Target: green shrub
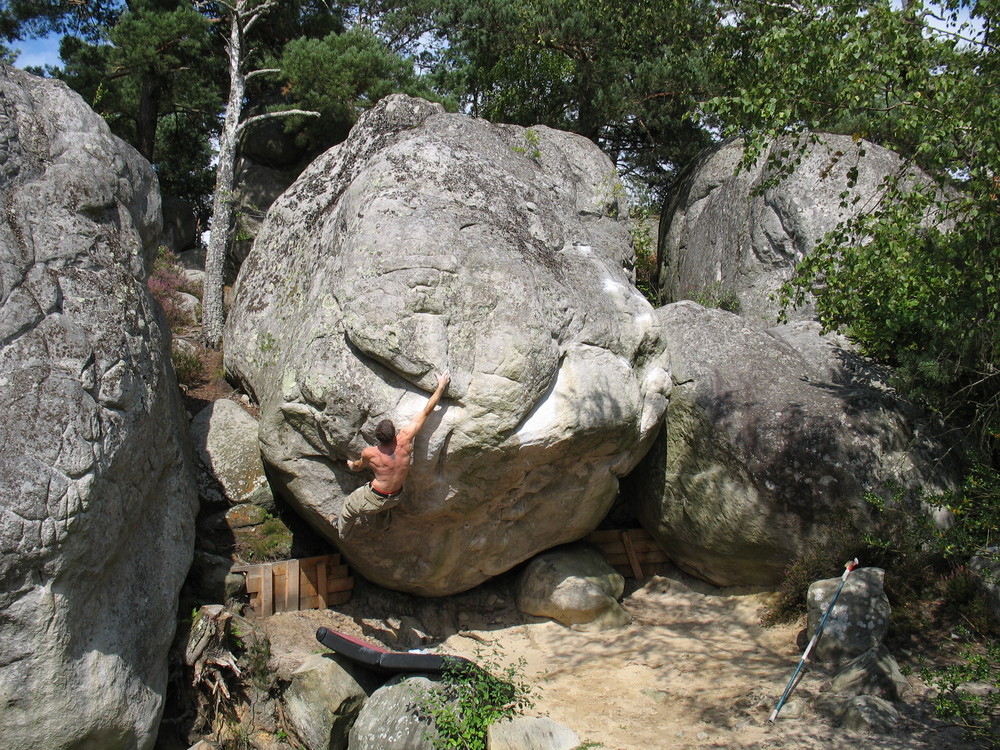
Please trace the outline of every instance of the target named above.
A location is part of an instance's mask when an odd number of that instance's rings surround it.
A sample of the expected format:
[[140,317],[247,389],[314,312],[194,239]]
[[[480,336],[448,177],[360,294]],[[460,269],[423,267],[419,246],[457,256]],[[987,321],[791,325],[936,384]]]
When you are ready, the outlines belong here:
[[193,293],[183,275],[183,269],[178,263],[174,254],[165,248],[161,247],[154,263],[152,271],[147,281],[147,285],[151,293],[163,310],[171,331],[177,332],[194,323],[190,316],[182,309],[179,296],[181,292]]
[[950,510],[954,517],[954,523],[941,533],[940,542],[943,552],[950,557],[968,557],[976,554],[982,549],[1000,544],[1000,470],[974,457],[959,489],[940,498],[940,502]]
[[194,386],[202,382],[205,376],[203,362],[197,353],[175,348],[171,351],[171,356],[178,383],[189,387]]
[[815,581],[842,575],[845,562],[858,556],[856,543],[849,534],[834,533],[830,535],[826,543],[815,545],[806,553],[797,557],[784,571],[779,586],[776,599],[766,608],[761,618],[761,624],[768,627],[794,621],[806,612],[806,592],[810,584]]
[[255,562],[264,562],[290,558],[293,539],[291,529],[279,518],[272,517],[252,528],[241,530],[239,535],[243,553],[247,560]]
[[1000,672],[1000,642],[992,641],[984,646],[972,643],[966,645],[960,662],[939,668],[925,667],[920,672],[921,678],[936,690],[933,701],[935,712],[941,720],[953,722],[964,728],[971,738],[983,741],[990,747],[1000,747]]
[[533,691],[523,677],[525,663],[523,657],[515,664],[501,668],[499,662],[503,652],[497,643],[492,654],[485,657],[477,650],[475,663],[453,660],[445,666],[439,689],[430,691],[421,696],[418,709],[423,717],[430,719],[437,730],[437,734],[429,733],[427,737],[433,744],[435,750],[485,750],[488,730],[493,723],[522,713],[533,704]]
[[833,526],[824,543],[815,544],[804,554],[795,559],[784,571],[775,602],[765,612],[761,621],[766,626],[793,621],[806,611],[806,590],[813,581],[842,575],[844,562],[857,557],[863,567],[878,567],[886,570],[886,593],[895,612],[915,602],[934,581],[936,574],[943,570],[942,557],[934,541],[936,532],[931,520],[923,509],[920,499],[897,488],[889,501],[873,493],[866,494],[865,498],[869,511],[862,530],[857,522],[844,517]]
[[659,304],[659,293],[655,283],[657,272],[657,257],[656,238],[652,230],[653,215],[649,207],[633,207],[630,212],[630,231],[635,257],[636,288],[644,295],[649,302],[655,306]]

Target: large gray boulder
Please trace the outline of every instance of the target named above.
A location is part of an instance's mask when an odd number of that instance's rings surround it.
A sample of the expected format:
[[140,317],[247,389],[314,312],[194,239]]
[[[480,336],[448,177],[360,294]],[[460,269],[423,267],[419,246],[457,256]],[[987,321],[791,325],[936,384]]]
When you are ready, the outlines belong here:
[[918,412],[886,389],[877,370],[830,337],[820,336],[817,323],[800,323],[763,330],[737,315],[682,301],[656,311],[667,336],[663,362],[673,381],[664,431],[630,482],[641,522],[682,569],[716,585],[770,585],[779,582],[783,568],[802,553],[846,528],[865,529],[868,517],[864,494],[892,484],[931,491],[951,486],[943,449],[927,436]]
[[[873,144],[843,135],[817,134],[817,141],[809,144],[793,174],[777,184],[761,190],[776,172],[767,162],[793,147],[786,139],[773,142],[750,169],[736,172],[743,155],[743,140],[728,140],[700,157],[667,201],[662,214],[658,255],[661,298],[666,302],[689,299],[705,304],[727,302],[746,318],[769,325],[775,325],[780,304],[770,297],[790,278],[796,263],[812,251],[820,239],[840,222],[872,208],[885,177],[906,173],[906,162],[895,153]],[[815,310],[808,305],[788,313],[792,320],[813,319]],[[841,196],[852,170],[856,170],[856,186],[843,207]]]
[[111,135],[106,123],[63,84],[0,65],[0,330],[0,624],[0,746],[8,750],[35,748],[149,748],[155,739],[167,678],[166,654],[174,632],[178,594],[192,557],[196,495],[185,438],[186,423],[169,360],[169,335],[144,282],[161,231],[159,198],[153,170],[136,152]]
[[177,254],[194,247],[198,242],[197,231],[198,225],[193,206],[185,200],[171,196],[164,196],[162,202],[163,230],[160,244],[173,253]]
[[[272,207],[238,281],[225,336],[226,368],[258,398],[262,452],[271,475],[301,514],[338,545],[361,575],[386,587],[433,595],[463,591],[549,547],[579,539],[597,526],[614,500],[620,476],[630,471],[648,447],[665,408],[668,378],[652,357],[662,346],[654,311],[631,284],[632,249],[610,162],[590,141],[542,127],[527,131],[452,114],[421,100],[394,95],[362,116],[346,142],[317,159]],[[348,471],[345,460],[359,455],[383,417],[404,424],[421,409],[435,384],[434,371],[447,368],[454,376],[445,398],[418,438],[405,495],[387,532],[363,529],[340,541],[328,519],[366,478]]]
[[253,241],[259,232],[268,209],[274,202],[298,177],[303,168],[302,164],[280,167],[258,162],[244,155],[237,164],[236,185],[233,198],[236,221],[233,234],[229,241],[226,253],[224,275],[226,283],[233,283],[236,279],[240,268],[252,248]]

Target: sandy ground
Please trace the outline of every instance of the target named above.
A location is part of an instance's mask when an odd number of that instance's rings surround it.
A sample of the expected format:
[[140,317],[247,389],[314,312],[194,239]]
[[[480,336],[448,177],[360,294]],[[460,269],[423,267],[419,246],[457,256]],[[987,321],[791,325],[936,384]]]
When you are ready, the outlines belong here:
[[630,750],[666,748],[970,748],[956,728],[941,725],[928,715],[926,686],[911,675],[911,689],[900,707],[902,718],[893,735],[860,735],[833,726],[811,707],[831,675],[817,664],[809,667],[773,726],[767,720],[801,655],[801,624],[766,629],[757,624],[768,593],[712,588],[674,571],[633,585],[622,603],[634,618],[624,629],[598,633],[578,632],[551,621],[524,617],[514,609],[510,581],[494,582],[466,594],[433,601],[382,591],[359,582],[351,602],[332,610],[278,614],[263,621],[271,637],[276,669],[286,676],[306,654],[318,652],[314,631],[320,625],[356,634],[399,650],[421,647],[475,658],[492,653],[503,664],[525,660],[524,674],[537,689],[537,700],[530,714],[547,716],[574,729],[585,747]]

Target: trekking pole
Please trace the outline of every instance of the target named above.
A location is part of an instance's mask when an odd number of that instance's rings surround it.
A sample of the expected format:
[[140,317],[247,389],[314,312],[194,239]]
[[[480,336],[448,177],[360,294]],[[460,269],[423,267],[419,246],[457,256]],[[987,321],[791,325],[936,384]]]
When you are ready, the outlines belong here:
[[841,582],[800,659],[798,664],[781,697],[768,720],[772,724],[776,719],[778,714],[792,690],[796,680],[819,637],[828,618],[842,590],[851,571],[858,566],[858,559],[856,558],[845,564],[845,570]]

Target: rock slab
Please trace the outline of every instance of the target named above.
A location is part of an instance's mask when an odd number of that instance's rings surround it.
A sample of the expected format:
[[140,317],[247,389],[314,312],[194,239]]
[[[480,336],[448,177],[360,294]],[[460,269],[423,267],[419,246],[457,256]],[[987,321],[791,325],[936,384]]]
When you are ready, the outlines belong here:
[[8,750],[80,748],[151,748],[156,736],[167,680],[167,651],[175,631],[177,596],[192,558],[196,497],[185,418],[169,358],[169,332],[144,283],[160,233],[160,201],[152,168],[132,149],[111,135],[107,125],[62,83],[38,78],[0,64],[0,259],[0,496],[0,746]]

